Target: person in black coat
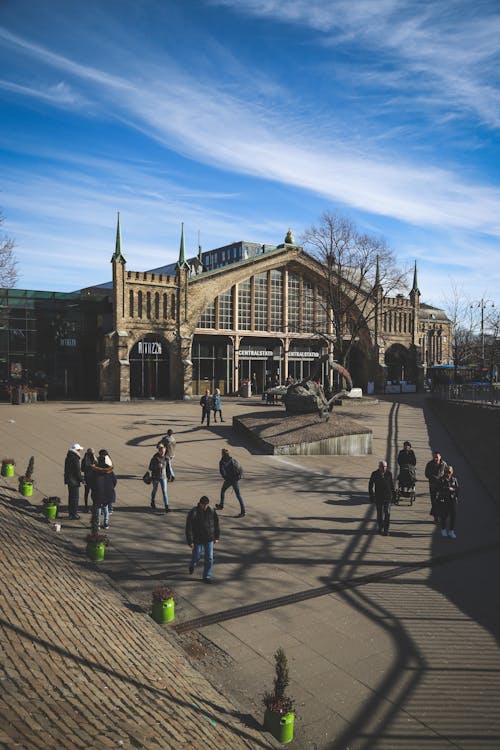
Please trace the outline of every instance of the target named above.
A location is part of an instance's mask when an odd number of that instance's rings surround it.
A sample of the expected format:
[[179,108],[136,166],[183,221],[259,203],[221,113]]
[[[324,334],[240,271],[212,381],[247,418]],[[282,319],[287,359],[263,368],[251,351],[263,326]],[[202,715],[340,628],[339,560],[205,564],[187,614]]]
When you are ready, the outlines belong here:
[[399,471],[398,479],[400,487],[410,488],[414,486],[416,481],[416,456],[409,441],[405,441],[403,444],[403,449],[399,451],[397,462],[400,470]]
[[97,464],[92,467],[92,472],[90,477],[91,491],[91,495],[93,502],[93,511],[92,526],[98,529],[100,524],[101,512],[103,513],[103,529],[109,528],[109,516],[110,508],[115,500],[116,496],[115,488],[117,481],[110,458],[106,451],[101,450],[98,457]]
[[387,467],[387,462],[383,460],[379,462],[379,467],[371,474],[368,488],[370,501],[376,503],[378,530],[384,535],[388,535],[390,520],[390,512],[391,504],[395,496],[395,488],[392,474]]
[[[457,478],[454,475],[454,470],[451,465],[447,465],[443,477],[440,479],[439,484],[437,505],[441,524],[441,536],[456,539],[455,527],[456,509],[459,497],[459,486]],[[446,529],[446,525],[449,518],[449,530]]]
[[218,542],[220,534],[219,526],[219,522],[216,510],[208,506],[210,502],[208,496],[202,496],[197,505],[190,510],[187,517],[185,530],[187,543],[192,549],[191,559],[189,567],[189,573],[192,574],[196,565],[204,553],[204,560],[203,581],[210,584],[213,565],[213,546]]
[[82,446],[75,442],[68,451],[65,459],[64,472],[64,482],[68,488],[68,508],[69,520],[77,520],[81,517],[78,515],[79,497],[79,490],[80,486],[84,480],[81,470],[80,452],[83,450]]

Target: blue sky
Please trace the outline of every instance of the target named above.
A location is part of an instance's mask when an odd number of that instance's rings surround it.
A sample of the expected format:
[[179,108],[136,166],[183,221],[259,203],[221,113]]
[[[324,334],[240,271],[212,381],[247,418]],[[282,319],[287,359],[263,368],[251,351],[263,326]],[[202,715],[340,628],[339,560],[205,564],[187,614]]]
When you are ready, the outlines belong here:
[[405,268],[417,260],[422,300],[442,307],[455,286],[472,300],[487,298],[500,304],[500,3],[495,0],[286,0],[78,0],[4,0],[0,4],[0,205],[6,221],[3,229],[16,239],[21,288],[69,291],[110,279],[117,210],[121,213],[123,248],[129,270],[143,270],[177,260],[181,222],[185,223],[186,251],[195,254],[200,234],[203,250],[241,240],[278,244],[291,226],[296,238],[328,209],[353,219],[360,229],[385,238]]

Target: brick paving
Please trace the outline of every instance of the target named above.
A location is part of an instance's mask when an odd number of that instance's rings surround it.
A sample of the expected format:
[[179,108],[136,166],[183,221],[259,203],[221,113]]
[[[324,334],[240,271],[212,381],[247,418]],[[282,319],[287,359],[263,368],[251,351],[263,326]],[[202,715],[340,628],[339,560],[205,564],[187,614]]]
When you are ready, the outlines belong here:
[[0,745],[1,749],[24,748],[28,750],[100,748],[170,748],[181,749],[261,748],[270,746],[269,741],[253,726],[246,725],[235,708],[209,684],[147,613],[134,611],[125,597],[94,564],[86,560],[83,549],[56,533],[33,506],[19,507],[18,495],[3,477],[0,483],[0,543],[2,563],[0,586]]

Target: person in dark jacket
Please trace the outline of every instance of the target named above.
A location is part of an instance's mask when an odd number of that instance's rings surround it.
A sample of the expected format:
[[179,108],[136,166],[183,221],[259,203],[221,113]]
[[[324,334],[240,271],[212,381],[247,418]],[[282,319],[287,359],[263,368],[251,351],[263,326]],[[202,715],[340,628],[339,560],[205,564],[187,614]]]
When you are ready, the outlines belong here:
[[155,503],[155,499],[158,487],[160,486],[163,497],[165,512],[168,513],[170,509],[169,504],[169,500],[167,490],[167,483],[171,476],[170,463],[168,459],[165,446],[162,442],[157,445],[157,451],[151,459],[149,465],[149,470],[151,474],[152,482],[152,487],[150,504],[152,509],[156,508]]
[[102,511],[103,515],[103,529],[109,528],[109,516],[110,508],[115,500],[116,495],[115,490],[117,480],[113,470],[112,462],[106,450],[102,449],[99,453],[97,464],[92,467],[92,473],[90,477],[91,489],[91,494],[93,502],[93,510],[92,527],[99,528]]
[[210,502],[208,496],[202,496],[197,505],[190,510],[187,517],[185,530],[187,543],[191,547],[192,551],[189,569],[189,573],[192,574],[203,553],[204,557],[203,582],[207,583],[212,583],[211,577],[213,565],[213,551],[214,545],[218,542],[220,534],[219,526],[219,522],[216,510],[209,507]]
[[239,482],[243,475],[242,467],[236,459],[231,456],[229,450],[224,448],[222,451],[222,456],[219,465],[219,471],[224,480],[220,492],[220,503],[215,506],[219,510],[223,510],[225,493],[228,488],[232,487],[239,502],[240,506],[240,513],[238,517],[244,517],[246,514],[244,502],[240,490]]
[[214,407],[214,400],[208,388],[203,395],[200,400],[200,406],[202,407],[201,424],[203,424],[206,418],[207,426],[210,426],[210,418],[211,412]]
[[81,462],[81,471],[85,481],[84,496],[85,512],[88,512],[88,499],[90,492],[90,480],[92,473],[92,468],[97,462],[97,458],[92,448],[88,448],[85,453]]
[[78,443],[74,443],[68,451],[65,459],[64,472],[64,482],[68,488],[68,508],[69,520],[77,520],[81,517],[78,515],[79,497],[79,490],[80,486],[84,480],[81,470],[80,453],[83,449]]
[[432,515],[436,523],[439,521],[439,508],[437,505],[437,500],[439,489],[440,481],[444,475],[447,465],[445,461],[443,460],[439,451],[435,450],[433,453],[433,458],[426,464],[425,471],[425,475],[429,482],[429,489],[431,504],[430,515]]
[[377,510],[377,520],[379,533],[387,536],[389,529],[391,504],[395,496],[395,488],[392,474],[387,467],[387,462],[383,460],[379,462],[379,467],[371,474],[368,487],[370,501],[375,502]]
[[398,478],[400,488],[401,487],[409,488],[414,487],[416,480],[416,456],[409,441],[405,441],[403,444],[403,449],[399,452],[397,461],[399,468],[399,473]]
[[[452,466],[448,465],[445,470],[443,477],[440,479],[437,498],[437,505],[439,509],[439,516],[441,524],[441,536],[456,539],[455,525],[456,515],[456,509],[459,497],[459,485]],[[446,525],[449,518],[449,530],[446,529]]]

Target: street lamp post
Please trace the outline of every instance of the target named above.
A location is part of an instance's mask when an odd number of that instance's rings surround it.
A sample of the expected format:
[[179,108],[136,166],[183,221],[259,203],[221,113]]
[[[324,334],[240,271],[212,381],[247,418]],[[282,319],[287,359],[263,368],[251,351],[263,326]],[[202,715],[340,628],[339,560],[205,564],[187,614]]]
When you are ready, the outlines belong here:
[[484,299],[485,298],[481,298],[481,300],[477,303],[477,307],[481,309],[481,325],[480,329],[481,333],[481,372],[484,372],[485,360],[484,335],[484,310],[489,307],[494,307],[494,303]]

